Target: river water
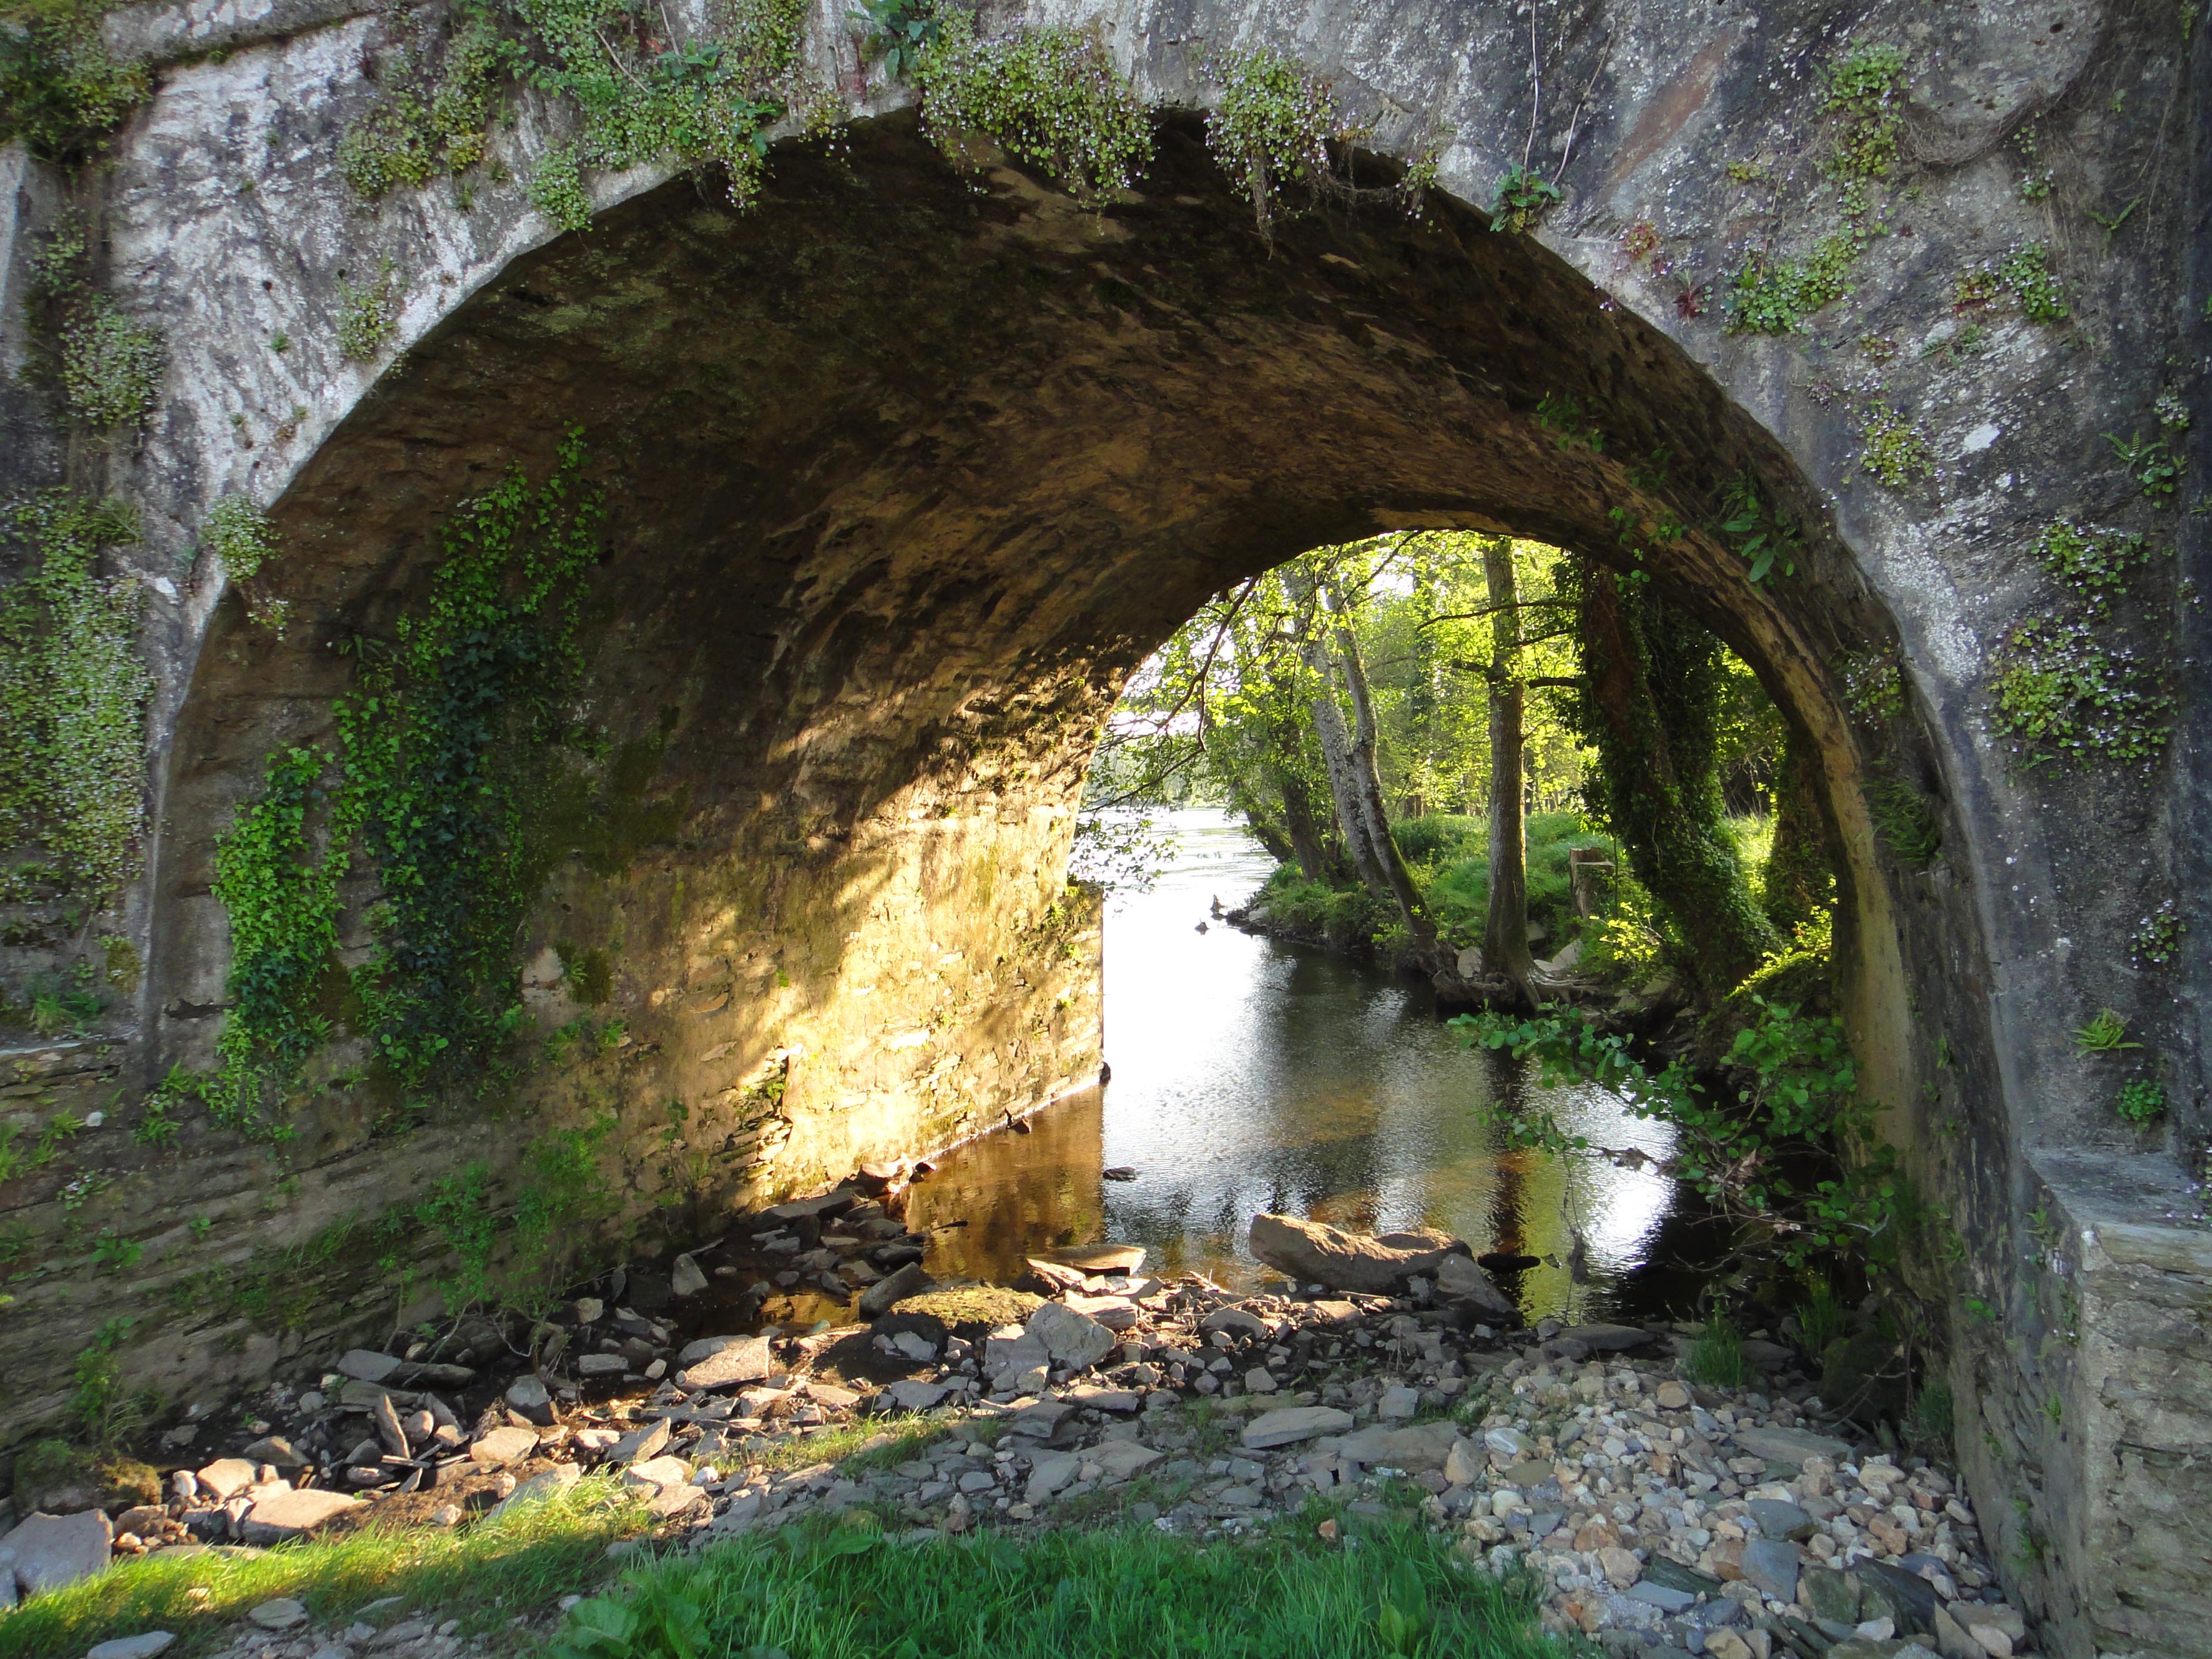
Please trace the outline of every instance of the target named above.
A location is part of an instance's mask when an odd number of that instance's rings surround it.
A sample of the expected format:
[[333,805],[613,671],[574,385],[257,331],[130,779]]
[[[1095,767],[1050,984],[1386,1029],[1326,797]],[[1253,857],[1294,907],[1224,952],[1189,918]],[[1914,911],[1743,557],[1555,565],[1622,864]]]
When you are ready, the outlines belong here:
[[[1109,895],[1105,927],[1105,1045],[1111,1081],[1065,1097],[1032,1115],[1029,1134],[1001,1131],[951,1150],[909,1193],[908,1226],[928,1236],[930,1272],[1003,1283],[1019,1274],[1024,1255],[1102,1241],[1146,1245],[1149,1267],[1198,1270],[1229,1286],[1254,1290],[1279,1277],[1249,1255],[1246,1232],[1255,1212],[1279,1211],[1363,1231],[1439,1226],[1486,1252],[1537,1257],[1538,1265],[1495,1275],[1530,1319],[1686,1315],[1694,1306],[1702,1237],[1674,1182],[1645,1164],[1506,1151],[1476,1108],[1539,1092],[1504,1056],[1468,1049],[1437,1017],[1427,988],[1404,976],[1238,932],[1209,914],[1243,903],[1273,862],[1231,815],[1192,809],[1171,815],[1172,858],[1151,890]],[[1599,1146],[1663,1158],[1672,1148],[1669,1130],[1632,1116],[1609,1090],[1578,1085],[1542,1093],[1559,1119]],[[1125,1166],[1134,1180],[1106,1180],[1104,1171]]]

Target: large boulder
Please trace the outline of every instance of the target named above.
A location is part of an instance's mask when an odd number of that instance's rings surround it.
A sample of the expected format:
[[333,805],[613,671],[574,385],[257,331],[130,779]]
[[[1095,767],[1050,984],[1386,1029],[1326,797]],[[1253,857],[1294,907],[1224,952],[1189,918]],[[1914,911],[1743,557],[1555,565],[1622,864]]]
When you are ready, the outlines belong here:
[[25,1596],[60,1589],[105,1570],[110,1563],[112,1528],[107,1516],[96,1509],[64,1516],[34,1511],[0,1540],[0,1570],[7,1571]]
[[1288,1216],[1264,1213],[1254,1217],[1249,1233],[1250,1248],[1255,1257],[1304,1284],[1320,1284],[1336,1290],[1376,1295],[1395,1294],[1414,1276],[1435,1278],[1447,1257],[1459,1257],[1473,1268],[1470,1248],[1458,1242],[1412,1248]]

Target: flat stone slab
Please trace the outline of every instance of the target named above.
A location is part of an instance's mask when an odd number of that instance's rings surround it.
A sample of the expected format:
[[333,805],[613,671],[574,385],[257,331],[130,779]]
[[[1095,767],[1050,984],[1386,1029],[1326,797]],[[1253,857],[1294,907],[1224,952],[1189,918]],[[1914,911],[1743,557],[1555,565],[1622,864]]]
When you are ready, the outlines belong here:
[[272,1631],[288,1630],[306,1623],[309,1616],[303,1604],[291,1597],[277,1597],[256,1606],[248,1612],[247,1619],[261,1628]]
[[581,1475],[580,1467],[572,1464],[556,1464],[552,1468],[521,1482],[514,1492],[489,1511],[487,1518],[497,1516],[511,1508],[519,1508],[556,1496],[575,1484]]
[[1462,1432],[1457,1425],[1449,1422],[1438,1422],[1399,1428],[1372,1426],[1346,1436],[1335,1449],[1340,1455],[1364,1465],[1401,1468],[1409,1471],[1441,1470]]
[[257,1499],[245,1519],[244,1528],[247,1542],[267,1545],[307,1535],[338,1516],[359,1506],[362,1500],[356,1496],[321,1488],[272,1492]]
[[1561,1330],[1555,1340],[1576,1341],[1591,1352],[1623,1352],[1649,1344],[1654,1340],[1652,1333],[1641,1328],[1610,1323],[1595,1323]]
[[610,1464],[641,1463],[657,1457],[669,1442],[672,1431],[671,1421],[665,1418],[624,1435],[607,1450],[605,1461]]
[[1743,1578],[1763,1592],[1785,1602],[1796,1601],[1802,1557],[1797,1544],[1765,1537],[1747,1541],[1741,1559]]
[[107,1516],[98,1510],[86,1510],[62,1516],[35,1511],[0,1540],[0,1565],[12,1566],[13,1579],[26,1596],[54,1590],[103,1571],[110,1563],[112,1531]]
[[888,1399],[893,1407],[901,1411],[914,1413],[927,1411],[940,1403],[950,1391],[945,1384],[916,1379],[908,1379],[891,1382],[883,1392],[881,1398]]
[[254,1464],[243,1458],[220,1458],[196,1473],[196,1479],[201,1489],[220,1499],[228,1499],[254,1482],[258,1471]]
[[734,1334],[702,1337],[687,1343],[677,1354],[676,1363],[678,1369],[687,1368],[698,1364],[715,1353],[756,1339],[745,1335]]
[[1030,1316],[1026,1327],[1030,1338],[1043,1346],[1054,1364],[1075,1372],[1088,1370],[1119,1349],[1116,1334],[1093,1318],[1056,1303],[1046,1303]]
[[1740,1427],[1734,1431],[1735,1442],[1745,1453],[1778,1463],[1802,1466],[1808,1459],[1817,1456],[1835,1459],[1850,1456],[1851,1449],[1846,1442],[1808,1431],[1779,1426]]
[[176,1638],[173,1633],[167,1631],[153,1631],[133,1636],[112,1638],[96,1644],[87,1651],[86,1659],[153,1659],[173,1644]]
[[335,1368],[348,1377],[364,1382],[380,1383],[386,1381],[406,1363],[398,1357],[376,1351],[354,1348],[340,1357]]
[[1133,1273],[1145,1261],[1146,1252],[1145,1247],[1132,1245],[1094,1244],[1046,1252],[1043,1260],[1079,1269],[1088,1274]]
[[1324,1436],[1344,1433],[1353,1428],[1355,1421],[1351,1413],[1332,1407],[1286,1407],[1265,1413],[1245,1425],[1241,1437],[1242,1443],[1249,1449],[1265,1449],[1298,1443]]
[[1164,1452],[1129,1441],[1106,1442],[1085,1452],[1082,1455],[1085,1461],[1097,1465],[1107,1478],[1113,1480],[1127,1480],[1160,1461],[1164,1455]]
[[772,1369],[769,1337],[761,1334],[720,1349],[681,1371],[676,1380],[680,1387],[693,1390],[723,1388],[766,1379]]

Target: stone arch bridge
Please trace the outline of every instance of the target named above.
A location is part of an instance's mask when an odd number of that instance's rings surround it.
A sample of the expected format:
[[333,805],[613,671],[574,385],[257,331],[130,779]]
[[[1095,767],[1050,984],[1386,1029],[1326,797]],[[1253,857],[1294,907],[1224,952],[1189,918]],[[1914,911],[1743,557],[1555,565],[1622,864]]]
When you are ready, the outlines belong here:
[[[338,167],[397,26],[361,0],[193,0],[112,12],[107,41],[152,66],[152,90],[91,167],[0,155],[8,487],[119,496],[142,531],[102,567],[137,594],[150,686],[138,872],[104,912],[16,890],[3,964],[18,983],[102,951],[107,1005],[88,1036],[15,1041],[4,1109],[27,1146],[62,1113],[103,1120],[0,1181],[0,1216],[27,1246],[0,1334],[10,1435],[62,1416],[72,1359],[121,1311],[145,1382],[254,1377],[394,1311],[361,1253],[310,1247],[478,1158],[507,1183],[538,1127],[599,1121],[629,1221],[799,1190],[870,1158],[935,1146],[1088,1081],[1101,1063],[1095,918],[1061,884],[1074,804],[1097,726],[1127,672],[1209,593],[1308,548],[1402,526],[1500,527],[1643,568],[1745,656],[1821,758],[1852,1034],[1916,1188],[1941,1216],[1922,1273],[1948,1302],[1959,1445],[1983,1514],[2068,1655],[2198,1653],[2212,1602],[2211,1245],[2187,1176],[2210,1127],[2201,1066],[2204,798],[2196,760],[2208,417],[2185,426],[2208,348],[2206,51],[2158,0],[1698,7],[1060,0],[1025,19],[1088,30],[1154,111],[1155,154],[1137,185],[1095,207],[980,144],[956,167],[823,0],[802,53],[849,118],[836,143],[780,142],[751,211],[665,167],[586,177],[591,225],[562,233],[520,182],[568,130],[557,103],[523,95],[493,129],[488,168],[362,201]],[[216,844],[286,748],[326,744],[371,641],[431,597],[453,508],[518,466],[542,479],[577,432],[607,507],[581,600],[580,696],[610,758],[529,903],[519,953],[532,1018],[605,1035],[471,1110],[415,1120],[356,1081],[362,1050],[338,1043],[279,1146],[190,1117],[173,1136],[133,1133],[169,1069],[207,1066],[233,999]],[[1354,168],[1380,186],[1425,155],[1436,176],[1418,216],[1382,191],[1279,221],[1268,238],[1204,137],[1219,53],[1262,49],[1325,76],[1365,131]],[[98,283],[167,349],[151,412],[102,437],[72,426],[46,363],[37,260],[73,210],[89,222]],[[1996,698],[2008,639],[2027,624],[2141,668],[2177,701],[2137,707],[2151,757],[2039,764]],[[1903,53],[1879,205],[1839,204],[1835,64],[1877,40]],[[2154,555],[2119,599],[2088,608],[2045,555],[2054,521],[2142,534]],[[1711,505],[1742,478],[1801,539],[1789,574],[1757,586]],[[2117,1064],[2069,1036],[2101,1008],[2123,1015],[2168,1104],[2148,1129],[2114,1115]],[[194,550],[225,496],[263,507],[276,553],[249,584]],[[1492,224],[1500,178],[1526,160],[1560,195],[1528,234]],[[1729,325],[1762,269],[1804,302],[1776,333]],[[335,947],[362,960],[376,894],[345,889]],[[1932,857],[1899,853],[1899,801],[1941,827]],[[2142,477],[2152,439],[2185,467],[2172,493]],[[207,1291],[210,1276],[283,1287],[251,1304]],[[1824,258],[1848,264],[1824,301],[1805,296]],[[2035,305],[2032,246],[2064,300]],[[348,341],[366,293],[380,329]]]

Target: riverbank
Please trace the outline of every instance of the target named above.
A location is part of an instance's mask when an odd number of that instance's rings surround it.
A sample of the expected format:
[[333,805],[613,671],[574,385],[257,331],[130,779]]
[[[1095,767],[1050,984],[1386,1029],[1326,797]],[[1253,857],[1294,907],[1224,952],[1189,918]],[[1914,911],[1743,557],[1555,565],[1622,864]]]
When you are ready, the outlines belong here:
[[[273,1389],[246,1417],[206,1425],[207,1462],[168,1483],[168,1501],[112,1518],[128,1560],[0,1619],[0,1652],[73,1659],[96,1640],[170,1632],[178,1653],[328,1659],[368,1651],[410,1659],[543,1651],[599,1615],[574,1604],[629,1571],[624,1607],[683,1590],[692,1558],[798,1526],[803,1550],[925,1552],[980,1535],[1027,1551],[1051,1534],[1141,1531],[1196,1547],[1289,1549],[1317,1562],[1376,1528],[1413,1528],[1459,1571],[1528,1585],[1528,1616],[1555,1635],[1595,1637],[1614,1654],[1711,1653],[1717,1659],[1920,1659],[1911,1649],[2015,1659],[2032,1647],[2017,1616],[1999,1600],[1977,1519],[1948,1468],[1870,1446],[1829,1415],[1796,1352],[1759,1334],[1741,1345],[1748,1380],[1725,1389],[1692,1380],[1693,1328],[1618,1324],[1502,1332],[1434,1304],[1422,1280],[1395,1297],[1293,1291],[1237,1297],[1194,1275],[1154,1278],[1052,1271],[1044,1294],[974,1285],[899,1298],[871,1322],[800,1336],[672,1340],[665,1325],[626,1307],[570,1306],[568,1328],[609,1333],[531,1368],[491,1359],[467,1385],[487,1402],[462,1426],[432,1362],[356,1350],[311,1390]],[[319,1573],[314,1564],[399,1534],[477,1565],[368,1598],[356,1575]],[[552,1522],[570,1546],[556,1574],[520,1570],[545,1539],[501,1529]],[[270,1582],[274,1562],[292,1589],[247,1607],[229,1584]]]

